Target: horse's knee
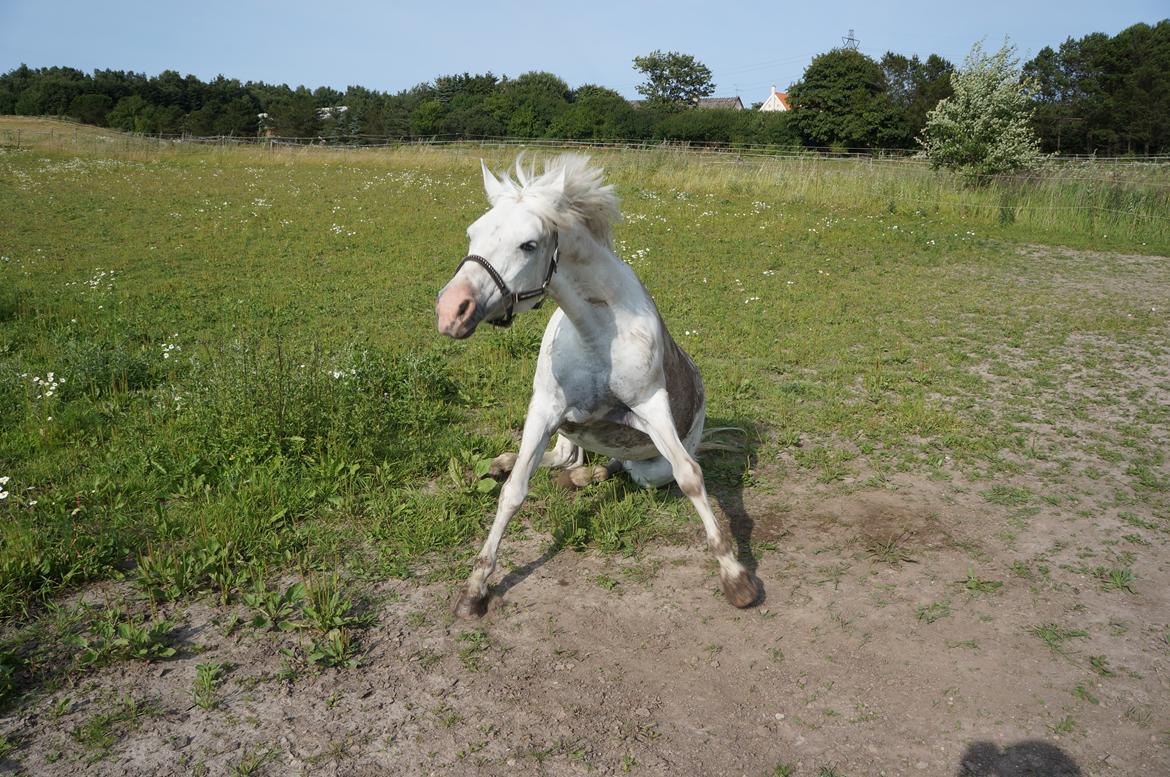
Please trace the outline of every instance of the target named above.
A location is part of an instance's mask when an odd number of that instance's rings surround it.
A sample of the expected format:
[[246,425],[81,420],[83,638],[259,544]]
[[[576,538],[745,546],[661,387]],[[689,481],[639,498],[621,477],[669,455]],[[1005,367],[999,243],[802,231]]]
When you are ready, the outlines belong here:
[[509,516],[517,510],[522,504],[527,496],[528,488],[527,482],[522,482],[515,477],[513,472],[513,477],[510,477],[505,483],[501,490],[499,501],[499,507],[503,509]]
[[701,467],[692,459],[688,459],[675,467],[675,479],[683,493],[691,498],[700,498],[704,492],[704,483]]

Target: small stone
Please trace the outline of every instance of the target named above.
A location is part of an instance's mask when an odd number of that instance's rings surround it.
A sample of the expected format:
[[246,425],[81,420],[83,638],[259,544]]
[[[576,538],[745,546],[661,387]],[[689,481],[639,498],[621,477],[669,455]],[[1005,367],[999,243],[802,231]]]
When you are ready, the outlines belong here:
[[782,713],[776,713],[774,717],[776,718],[774,719],[781,721],[785,719],[785,715]]
[[651,711],[646,707],[639,707],[634,711],[637,716],[644,717],[649,717]]
[[919,761],[915,763],[915,768],[919,770],[923,770],[927,768],[928,764],[924,761]]

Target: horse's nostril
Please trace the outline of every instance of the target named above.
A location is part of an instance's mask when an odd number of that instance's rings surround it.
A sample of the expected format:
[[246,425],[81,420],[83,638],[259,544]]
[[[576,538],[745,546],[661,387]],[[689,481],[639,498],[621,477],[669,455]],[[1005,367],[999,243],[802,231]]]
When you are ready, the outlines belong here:
[[457,317],[462,318],[466,313],[470,305],[471,301],[470,299],[466,299],[461,302],[457,312]]

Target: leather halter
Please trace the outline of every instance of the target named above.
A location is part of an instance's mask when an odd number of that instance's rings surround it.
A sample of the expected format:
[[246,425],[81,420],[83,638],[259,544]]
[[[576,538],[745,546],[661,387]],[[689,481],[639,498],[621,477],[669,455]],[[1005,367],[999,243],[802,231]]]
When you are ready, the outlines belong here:
[[[463,258],[456,270],[456,274],[468,261],[478,264],[485,269],[500,291],[507,304],[506,310],[503,316],[495,319],[487,320],[488,324],[501,327],[509,327],[514,319],[514,307],[520,303],[538,297],[544,297],[547,293],[548,286],[557,268],[559,253],[559,233],[553,232],[554,247],[543,283],[539,288],[518,292],[512,292],[502,277],[484,257],[476,255],[469,255]],[[532,309],[537,309],[544,303],[542,298]]]

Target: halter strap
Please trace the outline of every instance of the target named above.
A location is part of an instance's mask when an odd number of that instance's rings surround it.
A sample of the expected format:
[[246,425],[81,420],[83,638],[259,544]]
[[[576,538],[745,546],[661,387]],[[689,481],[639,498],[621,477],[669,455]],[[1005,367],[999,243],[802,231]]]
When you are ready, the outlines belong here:
[[[486,270],[493,281],[499,289],[507,305],[504,315],[499,318],[488,320],[487,323],[497,326],[506,327],[510,326],[514,318],[514,309],[519,303],[533,298],[545,296],[550,282],[557,268],[559,253],[559,234],[554,232],[554,248],[543,283],[539,288],[518,292],[512,292],[500,274],[484,257],[477,255],[469,255],[463,258],[456,270],[456,274],[468,261],[478,264]],[[542,298],[532,309],[537,309],[544,303]]]

